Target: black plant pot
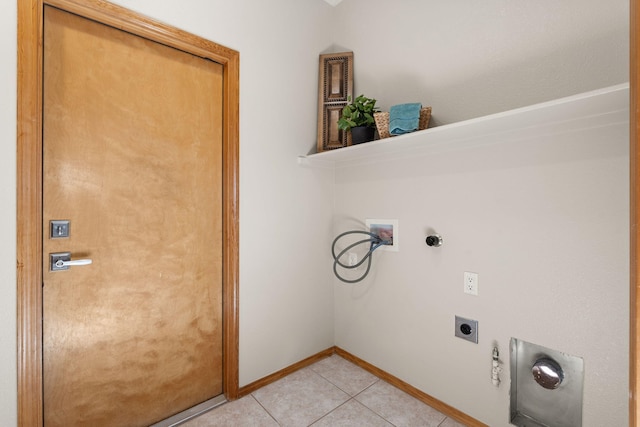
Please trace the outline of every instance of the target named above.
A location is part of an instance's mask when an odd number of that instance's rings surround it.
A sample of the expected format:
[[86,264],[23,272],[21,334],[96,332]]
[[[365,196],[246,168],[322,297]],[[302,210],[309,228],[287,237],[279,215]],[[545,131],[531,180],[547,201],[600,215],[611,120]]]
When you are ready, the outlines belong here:
[[353,145],[371,141],[374,139],[375,132],[375,128],[371,127],[363,126],[359,126],[351,128],[352,144]]

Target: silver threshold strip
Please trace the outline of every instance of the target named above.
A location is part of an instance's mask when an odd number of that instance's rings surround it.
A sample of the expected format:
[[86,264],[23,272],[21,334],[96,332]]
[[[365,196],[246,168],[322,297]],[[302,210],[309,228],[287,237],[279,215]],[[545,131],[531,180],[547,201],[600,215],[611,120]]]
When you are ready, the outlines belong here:
[[152,425],[149,427],[170,427],[177,426],[206,412],[227,402],[224,393],[215,397],[175,415]]

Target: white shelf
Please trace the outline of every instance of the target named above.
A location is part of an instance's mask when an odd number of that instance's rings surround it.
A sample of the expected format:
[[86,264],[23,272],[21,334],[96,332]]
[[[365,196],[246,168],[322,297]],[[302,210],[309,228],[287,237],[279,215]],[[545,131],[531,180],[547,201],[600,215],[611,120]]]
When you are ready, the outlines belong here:
[[457,150],[479,145],[492,144],[524,139],[538,138],[572,130],[589,129],[629,122],[629,83],[614,86],[552,101],[460,122],[431,128],[413,133],[319,153],[299,156],[298,163],[305,166],[316,167],[346,167],[351,165],[373,163],[386,160],[416,156],[441,151]]

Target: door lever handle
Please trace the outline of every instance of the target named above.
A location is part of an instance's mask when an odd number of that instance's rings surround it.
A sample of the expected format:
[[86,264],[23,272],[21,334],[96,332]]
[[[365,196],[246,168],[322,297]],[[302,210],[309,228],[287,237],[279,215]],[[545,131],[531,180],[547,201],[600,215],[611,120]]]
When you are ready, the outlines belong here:
[[87,259],[71,260],[71,252],[62,252],[60,253],[50,253],[50,271],[57,271],[68,270],[72,266],[80,266],[92,264],[92,259]]

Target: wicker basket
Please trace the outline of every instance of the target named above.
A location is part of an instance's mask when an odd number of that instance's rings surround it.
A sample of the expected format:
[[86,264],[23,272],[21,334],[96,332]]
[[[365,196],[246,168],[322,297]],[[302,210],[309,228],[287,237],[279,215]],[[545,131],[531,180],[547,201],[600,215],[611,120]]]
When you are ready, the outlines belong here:
[[[396,136],[389,133],[389,112],[374,112],[374,117],[379,135],[380,139],[387,138],[391,136]],[[431,107],[422,107],[420,111],[419,126],[418,130],[422,130],[427,129],[429,122],[431,114]]]

